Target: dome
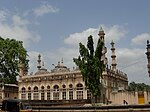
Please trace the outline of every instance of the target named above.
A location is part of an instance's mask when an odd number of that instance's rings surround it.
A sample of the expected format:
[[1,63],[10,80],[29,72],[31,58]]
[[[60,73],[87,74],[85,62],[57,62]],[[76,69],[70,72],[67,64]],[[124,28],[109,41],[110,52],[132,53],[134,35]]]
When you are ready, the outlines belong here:
[[54,66],[56,67],[52,70],[51,71],[52,73],[65,72],[69,72],[70,71],[68,67],[67,69],[67,67],[63,65],[63,60],[61,64],[59,61],[57,66]]
[[48,69],[45,69],[41,68],[40,70],[35,73],[35,75],[39,75],[51,73],[46,70]]
[[51,73],[49,71],[48,72],[46,68],[44,68],[44,61],[41,69],[40,67],[39,69],[35,74],[35,75],[39,75]]

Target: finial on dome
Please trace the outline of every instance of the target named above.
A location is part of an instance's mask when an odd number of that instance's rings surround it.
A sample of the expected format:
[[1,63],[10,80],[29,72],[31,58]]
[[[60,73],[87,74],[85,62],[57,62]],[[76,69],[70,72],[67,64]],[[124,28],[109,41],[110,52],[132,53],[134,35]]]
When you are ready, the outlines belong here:
[[38,56],[39,60],[41,57],[40,53]]
[[61,63],[63,64],[63,59],[62,57]]
[[99,31],[104,32],[103,28],[101,27],[103,26],[100,26]]
[[38,61],[37,59],[38,65],[37,64],[38,71],[41,67],[41,55],[39,53],[38,57]]
[[58,66],[60,66],[60,61],[58,61]]
[[149,45],[149,40],[147,40],[147,45]]
[[102,40],[104,40],[104,35],[105,35],[103,28],[100,26],[99,29],[99,34],[98,34],[100,38],[103,38]]
[[110,43],[112,46],[113,48],[115,43],[113,41],[113,39],[111,43]]

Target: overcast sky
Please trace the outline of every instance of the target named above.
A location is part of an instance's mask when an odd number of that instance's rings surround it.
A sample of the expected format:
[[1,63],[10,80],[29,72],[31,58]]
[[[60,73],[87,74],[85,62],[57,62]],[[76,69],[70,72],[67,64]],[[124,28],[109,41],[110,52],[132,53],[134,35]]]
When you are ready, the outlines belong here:
[[145,53],[146,51],[146,41],[150,39],[150,0],[0,0],[0,36],[4,38],[12,38],[23,41],[24,45],[28,52],[29,56],[30,63],[29,64],[30,68],[29,72],[36,72],[37,68],[37,57],[40,53],[45,64],[45,66],[49,71],[55,67],[51,64],[57,65],[58,61],[59,61],[63,58],[65,65],[72,69],[74,65],[73,58],[79,55],[78,45],[80,41],[81,42],[86,45],[88,35],[93,35],[94,40],[96,45],[96,43],[98,36],[99,27],[102,26],[105,32],[105,40],[108,52],[107,56],[110,66],[111,62],[110,42],[113,40],[115,42],[116,52],[117,68],[124,72],[128,74],[129,82],[133,81],[137,82],[150,84],[150,79],[147,72],[147,61]]

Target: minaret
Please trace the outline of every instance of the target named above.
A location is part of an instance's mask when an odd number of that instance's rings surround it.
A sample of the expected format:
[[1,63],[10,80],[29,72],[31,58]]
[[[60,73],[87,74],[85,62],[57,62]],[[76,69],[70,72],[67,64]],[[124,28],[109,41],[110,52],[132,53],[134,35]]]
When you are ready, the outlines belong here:
[[25,75],[24,70],[24,65],[21,63],[20,62],[18,66],[19,70],[19,78],[23,78],[21,77]]
[[[104,65],[107,66],[107,58],[106,57],[107,49],[105,45],[105,37],[104,39],[105,34],[103,29],[101,28],[103,27],[100,27],[99,31],[99,35],[98,33],[100,39],[103,43],[104,45],[102,51],[102,55],[101,60],[103,61]],[[107,76],[107,67],[106,66],[103,72],[102,75],[102,77],[101,82],[104,87],[106,87],[106,83],[105,85],[104,81]],[[101,92],[102,96],[101,94],[101,99],[103,99],[103,94],[109,94],[105,91],[107,90],[102,89]],[[103,81],[103,79],[104,79],[104,80]]]
[[102,60],[103,60],[105,65],[107,65],[107,60],[106,56],[105,56],[107,52],[107,48],[105,46],[105,37],[104,39],[105,34],[103,29],[101,28],[103,27],[100,27],[99,34],[98,33],[99,37],[104,44],[104,46],[102,52]]
[[41,55],[39,53],[38,57],[38,61],[37,59],[38,64],[37,67],[39,71],[41,67]]
[[148,39],[147,42],[147,52],[146,53],[148,62],[147,66],[149,75],[150,78],[150,44]]
[[111,67],[112,65],[112,70],[115,71],[116,69],[116,64],[117,66],[116,61],[115,57],[116,59],[115,50],[114,44],[115,44],[113,41],[110,43],[112,48],[111,49],[112,53],[111,58],[112,58],[112,62]]
[[102,42],[103,41],[105,44],[104,40],[104,36],[105,34],[103,29],[101,28],[103,27],[100,27],[99,32],[99,34],[98,34]]
[[61,60],[61,64],[63,64],[63,57]]

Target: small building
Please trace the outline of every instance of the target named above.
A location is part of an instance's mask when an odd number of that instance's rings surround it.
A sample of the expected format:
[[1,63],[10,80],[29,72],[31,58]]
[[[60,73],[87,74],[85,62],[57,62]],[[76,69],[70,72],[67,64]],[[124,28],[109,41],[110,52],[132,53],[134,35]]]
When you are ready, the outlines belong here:
[[5,99],[14,99],[18,98],[18,86],[14,84],[0,84],[0,101],[4,100]]

